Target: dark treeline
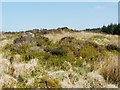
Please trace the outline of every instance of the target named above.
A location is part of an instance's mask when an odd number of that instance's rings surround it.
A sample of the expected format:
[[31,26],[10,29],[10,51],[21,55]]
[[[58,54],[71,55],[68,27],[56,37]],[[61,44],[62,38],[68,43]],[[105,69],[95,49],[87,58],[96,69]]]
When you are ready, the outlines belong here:
[[103,32],[109,34],[115,34],[120,35],[120,24],[111,24],[107,26],[104,26],[101,28],[87,29],[84,31],[90,31],[99,32]]
[[[109,24],[111,25],[100,27],[102,28],[98,28],[86,29],[82,31],[89,31],[91,32],[102,33],[112,34],[115,35],[113,34],[120,35],[120,24]],[[21,33],[30,32],[34,33],[47,34],[52,32],[57,33],[61,33],[59,32],[65,30],[63,31],[75,32],[79,32],[83,30],[76,30],[70,29],[67,27],[60,27],[62,28],[52,29],[36,29],[24,31],[16,32],[5,32],[3,33],[10,34]]]
[[[3,32],[6,34],[18,34],[16,33],[20,34],[21,33],[22,34],[23,33],[29,32],[42,34],[54,33],[52,32],[57,33],[61,33],[59,32],[64,31],[73,32],[78,30],[74,30],[67,27],[60,27],[56,29],[35,29],[23,31],[15,32]],[[80,30],[79,29],[79,31],[80,31]]]

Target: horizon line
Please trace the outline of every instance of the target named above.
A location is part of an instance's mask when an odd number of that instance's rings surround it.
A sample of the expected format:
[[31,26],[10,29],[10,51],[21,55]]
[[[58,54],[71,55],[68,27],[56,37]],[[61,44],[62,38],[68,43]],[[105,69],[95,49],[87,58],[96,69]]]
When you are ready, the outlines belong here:
[[107,26],[113,24],[111,25],[116,25],[120,24],[120,23],[115,24],[117,23],[111,23],[107,25],[103,25],[99,27],[94,27],[82,29],[78,29],[72,28],[65,26],[63,26],[55,28],[34,28],[30,29],[18,30],[9,30],[11,31],[7,30],[3,30],[0,32],[20,32],[24,31],[37,30],[44,30],[44,29],[48,30],[52,30],[56,29],[63,28],[67,27],[69,29],[74,30],[83,31],[89,29],[98,29],[104,27],[102,26]]

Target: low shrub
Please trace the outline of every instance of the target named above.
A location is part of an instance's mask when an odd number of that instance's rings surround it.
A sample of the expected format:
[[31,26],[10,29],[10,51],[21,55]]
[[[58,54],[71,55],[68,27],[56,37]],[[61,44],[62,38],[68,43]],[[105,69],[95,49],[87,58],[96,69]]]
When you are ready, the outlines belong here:
[[49,31],[44,29],[45,30],[41,30],[40,33],[40,34],[44,35],[42,34],[49,34]]
[[[50,45],[51,41],[50,43],[49,39],[40,35],[35,35],[35,40],[37,43],[38,45],[38,42],[42,43],[43,46],[48,45]],[[41,45],[41,44],[40,43],[40,45]]]
[[27,62],[32,59],[36,58],[41,59],[41,58],[44,59],[41,57],[44,57],[44,52],[35,51],[29,50],[25,53],[23,54],[21,54],[23,59],[23,61]]
[[81,56],[87,60],[89,60],[97,55],[98,52],[96,50],[93,46],[88,46],[86,47],[81,50],[80,51]]
[[72,42],[72,40],[76,39],[73,37],[64,37],[58,42],[60,43],[64,41],[68,42]]
[[26,55],[23,57],[25,61],[29,61],[35,57],[30,55]]
[[112,50],[116,50],[116,51],[120,52],[120,48],[114,45],[110,44],[106,46],[107,50],[112,51]]
[[43,58],[43,59],[48,60],[50,57],[51,56],[50,53],[46,53]]
[[26,44],[22,45],[13,45],[10,51],[13,53],[20,54],[20,55],[26,53],[27,49],[29,48],[29,44]]
[[96,43],[87,41],[86,40],[83,44],[83,46],[93,46],[94,48],[98,48],[99,47]]
[[51,51],[51,48],[48,46],[47,45],[44,49],[45,52],[47,52]]
[[60,85],[58,80],[56,79],[49,78],[48,76],[44,76],[41,78],[36,78],[34,81],[34,83],[35,87],[46,88],[60,88]]
[[61,48],[62,49],[58,48],[55,48],[51,50],[51,54],[54,55],[58,55],[63,56],[67,54],[67,51],[66,50]]
[[37,46],[41,47],[42,46],[42,42],[37,42]]
[[75,57],[80,57],[80,50],[74,50],[73,53]]

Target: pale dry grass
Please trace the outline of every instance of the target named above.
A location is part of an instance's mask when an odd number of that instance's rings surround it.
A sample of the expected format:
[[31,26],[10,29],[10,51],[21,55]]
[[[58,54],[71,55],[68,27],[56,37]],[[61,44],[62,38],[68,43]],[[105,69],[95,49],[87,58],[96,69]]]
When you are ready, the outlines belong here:
[[110,44],[116,45],[116,46],[120,47],[119,44],[119,36],[117,35],[111,35],[110,39],[108,40],[110,40]]
[[106,82],[103,76],[99,74],[100,73],[96,71],[85,73],[87,74],[79,75],[75,72],[71,70],[72,71],[65,71],[59,70],[61,71],[51,72],[48,74],[50,77],[59,79],[61,87],[64,88],[118,88],[116,85],[112,84]]
[[113,83],[119,86],[120,84],[119,80],[120,82],[120,75],[118,62],[119,58],[118,60],[118,55],[110,54],[106,57],[107,58],[103,60],[98,63],[94,64],[94,69],[99,71],[100,74],[104,77],[107,82],[112,83]]
[[28,63],[18,62],[20,63],[16,62],[13,62],[13,65],[14,71],[13,75],[17,78],[20,76],[25,78],[26,80],[29,76],[30,77],[32,71],[34,71],[36,66],[37,66],[38,62],[38,59],[34,59],[30,60]]
[[57,34],[54,33],[50,34],[45,34],[44,37],[50,38],[48,39],[55,42],[60,40],[61,38],[66,37],[75,37],[77,39],[83,40],[94,36],[97,35],[101,35],[99,36],[103,35],[99,33],[85,32],[84,31],[78,32],[66,32],[62,31],[64,32]]
[[61,86],[64,88],[119,88],[114,84],[106,82],[105,78],[101,75],[100,75],[99,71],[95,70],[97,71],[88,72],[81,75],[80,75],[77,73],[72,69],[72,67],[71,65],[71,69],[70,69],[67,71],[60,70],[58,71],[49,72],[48,75],[53,78],[58,78],[60,81]]
[[108,44],[113,44],[118,46],[118,37],[120,36],[116,35],[114,35],[99,33],[89,32],[85,31],[77,32],[64,32],[63,30],[63,32],[56,34],[57,33],[53,33],[42,35],[45,37],[50,38],[48,39],[54,42],[58,41],[64,37],[73,37],[80,40],[86,40],[95,36],[101,36],[105,37],[105,43],[107,40]]
[[5,40],[7,39],[3,40],[0,42],[0,47],[2,48],[9,43],[12,43],[14,41],[12,40]]
[[[10,66],[11,68],[11,65],[8,59],[7,59],[3,56],[5,55],[3,51],[2,50],[3,47],[9,43],[13,42],[11,41],[13,40],[1,40],[0,43],[0,89],[7,87],[10,88],[11,87],[15,88],[17,81],[16,79],[9,75],[10,72],[11,74]],[[0,37],[1,37],[1,36],[0,35]]]
[[7,74],[5,74],[1,76],[0,79],[0,89],[5,88],[16,88],[17,82],[17,80],[11,76]]
[[0,55],[0,74],[7,73],[9,72],[10,63],[8,59],[3,58],[1,54]]

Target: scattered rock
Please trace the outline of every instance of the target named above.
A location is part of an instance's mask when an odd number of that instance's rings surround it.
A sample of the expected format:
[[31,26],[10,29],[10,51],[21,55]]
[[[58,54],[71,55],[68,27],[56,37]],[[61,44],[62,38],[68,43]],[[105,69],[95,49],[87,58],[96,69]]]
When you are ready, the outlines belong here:
[[29,34],[28,35],[26,34],[24,35],[23,35],[17,38],[13,41],[13,47],[15,50],[19,50],[22,45],[31,43],[35,42],[35,37],[34,39],[33,35]]
[[30,35],[24,35],[20,37],[15,39],[14,42],[14,44],[21,44],[19,43],[23,44],[30,43],[34,42],[34,37],[33,37]]

